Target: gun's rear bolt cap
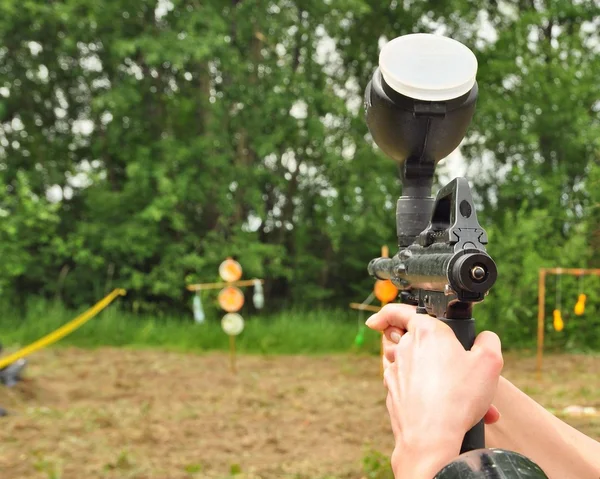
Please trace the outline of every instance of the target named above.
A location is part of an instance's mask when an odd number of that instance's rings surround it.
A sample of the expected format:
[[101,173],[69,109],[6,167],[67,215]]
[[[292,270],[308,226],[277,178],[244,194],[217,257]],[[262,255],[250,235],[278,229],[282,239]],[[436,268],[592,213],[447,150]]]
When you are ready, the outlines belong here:
[[476,266],[471,269],[471,278],[476,281],[481,281],[485,278],[486,274],[486,270],[481,266]]

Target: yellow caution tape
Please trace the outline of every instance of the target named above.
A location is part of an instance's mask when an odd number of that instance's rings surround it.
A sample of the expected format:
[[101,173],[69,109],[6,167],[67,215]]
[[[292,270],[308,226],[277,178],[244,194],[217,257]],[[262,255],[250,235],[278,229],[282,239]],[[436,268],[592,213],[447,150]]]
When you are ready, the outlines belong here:
[[0,359],[0,370],[16,361],[53,343],[61,339],[75,330],[92,318],[109,305],[113,300],[119,296],[124,296],[127,292],[123,289],[115,289],[108,295],[97,303],[91,308],[63,326],[27,346],[12,354]]

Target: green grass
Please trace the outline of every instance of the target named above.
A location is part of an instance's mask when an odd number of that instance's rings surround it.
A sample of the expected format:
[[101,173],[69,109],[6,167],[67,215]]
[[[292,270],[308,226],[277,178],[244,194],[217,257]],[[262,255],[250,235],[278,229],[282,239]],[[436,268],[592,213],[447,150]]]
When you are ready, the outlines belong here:
[[[270,316],[258,315],[246,319],[244,331],[235,339],[238,351],[248,353],[273,354],[316,354],[357,350],[376,353],[379,347],[379,334],[366,330],[364,345],[357,347],[354,343],[358,328],[358,313],[352,310],[315,310],[310,312],[292,311]],[[59,345],[91,348],[103,346],[158,347],[171,350],[192,351],[228,350],[230,341],[220,328],[220,317],[208,317],[204,324],[194,324],[191,312],[187,316],[158,318],[122,312],[116,302],[73,333],[60,341]],[[7,347],[23,346],[36,340],[68,322],[82,311],[69,311],[59,304],[38,301],[29,306],[26,318],[21,318],[9,310],[0,311],[0,341]],[[361,320],[368,318],[365,313]]]

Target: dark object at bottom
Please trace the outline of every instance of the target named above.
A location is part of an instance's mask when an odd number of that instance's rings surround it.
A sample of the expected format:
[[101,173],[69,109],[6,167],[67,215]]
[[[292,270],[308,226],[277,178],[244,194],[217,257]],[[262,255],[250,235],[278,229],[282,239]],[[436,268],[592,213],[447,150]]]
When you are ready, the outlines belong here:
[[3,417],[8,415],[8,412],[4,409],[0,407],[0,417]]
[[462,454],[455,460],[441,470],[435,477],[435,479],[548,479],[548,476],[543,472],[541,468],[527,458],[517,453],[500,449],[478,449]]
[[11,387],[17,384],[20,379],[21,381],[22,374],[27,364],[27,360],[22,358],[12,363],[8,366],[0,370],[0,382],[8,387]]

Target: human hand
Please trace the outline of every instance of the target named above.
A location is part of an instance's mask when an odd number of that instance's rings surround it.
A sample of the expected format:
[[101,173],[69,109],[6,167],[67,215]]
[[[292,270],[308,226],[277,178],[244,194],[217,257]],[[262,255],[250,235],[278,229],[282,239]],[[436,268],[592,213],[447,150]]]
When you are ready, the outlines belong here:
[[[372,323],[367,320],[367,325],[373,329],[383,332],[382,337],[383,358],[382,359],[384,372],[394,361],[395,347],[406,330],[402,329],[400,325],[401,320],[400,317],[407,314],[416,314],[416,307],[405,304],[394,303],[387,305],[373,317],[377,316],[376,322]],[[486,425],[491,425],[497,422],[501,416],[497,408],[492,404],[484,416],[483,419]],[[384,329],[381,328],[383,324]]]
[[494,333],[484,332],[478,336],[471,351],[465,351],[448,326],[426,315],[418,315],[412,306],[395,304],[385,307],[367,321],[367,326],[386,333],[386,340],[394,343],[401,337],[395,346],[386,345],[386,361],[385,382],[388,389],[387,405],[396,442],[392,463],[398,477],[431,478],[446,464],[458,456],[462,440],[466,432],[486,414],[494,396],[503,363],[499,338]]

